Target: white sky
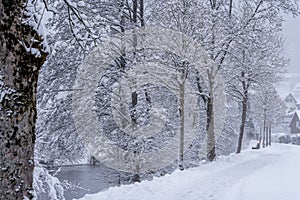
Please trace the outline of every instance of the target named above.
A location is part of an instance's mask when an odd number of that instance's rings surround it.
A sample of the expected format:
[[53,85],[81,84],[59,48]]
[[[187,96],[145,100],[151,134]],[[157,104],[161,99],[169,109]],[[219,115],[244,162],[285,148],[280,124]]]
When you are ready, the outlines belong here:
[[285,51],[286,57],[290,59],[289,67],[288,68],[288,72],[292,73],[296,73],[300,74],[300,17],[299,15],[296,19],[292,16],[287,16],[285,17],[286,21],[284,24],[283,29],[284,36],[286,37],[285,46]]

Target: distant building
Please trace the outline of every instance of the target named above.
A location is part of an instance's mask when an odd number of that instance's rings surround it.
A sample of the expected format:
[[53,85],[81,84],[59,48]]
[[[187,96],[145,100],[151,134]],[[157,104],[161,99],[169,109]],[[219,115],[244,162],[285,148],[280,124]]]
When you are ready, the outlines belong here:
[[287,110],[287,113],[293,112],[293,111],[297,110],[298,106],[300,106],[297,101],[293,94],[291,93],[289,93],[284,100],[285,105]]
[[294,113],[289,125],[291,132],[291,134],[296,134],[300,133],[300,110],[296,110]]
[[294,116],[295,113],[298,109],[300,114],[300,105],[297,100],[294,96],[293,93],[289,93],[288,96],[287,94],[283,100],[283,101],[285,105],[285,115],[278,119],[278,121],[279,125],[276,127],[276,131],[288,133],[289,132],[291,133],[297,131],[296,129],[297,125],[296,127],[297,116]]

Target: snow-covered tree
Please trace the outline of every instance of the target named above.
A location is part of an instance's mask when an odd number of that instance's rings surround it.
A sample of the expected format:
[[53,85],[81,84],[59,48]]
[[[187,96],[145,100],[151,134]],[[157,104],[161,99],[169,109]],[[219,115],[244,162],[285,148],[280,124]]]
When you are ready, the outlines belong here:
[[249,39],[249,42],[244,42],[244,47],[242,44],[238,44],[239,47],[236,47],[236,51],[233,58],[238,60],[233,60],[234,66],[232,70],[230,70],[231,75],[233,75],[228,84],[228,93],[237,99],[242,104],[241,114],[241,119],[238,143],[237,153],[241,153],[242,144],[246,122],[248,110],[250,90],[255,90],[258,86],[267,84],[268,83],[276,83],[277,76],[284,71],[287,63],[283,57],[282,52],[282,45],[281,39],[278,35],[268,32],[263,35],[263,31],[259,31],[261,32],[252,39]]
[[0,29],[0,109],[0,199],[32,199],[33,184],[34,154],[35,132],[36,110],[36,89],[39,70],[45,60],[47,55],[43,49],[41,33],[36,31],[39,30],[39,20],[35,20],[34,12],[30,11],[31,1],[0,1],[0,19],[1,17]]
[[280,118],[284,115],[284,105],[273,84],[269,83],[261,86],[257,89],[255,93],[251,95],[250,102],[253,106],[251,108],[250,114],[253,118],[256,126],[259,131],[258,139],[261,144],[261,147],[265,147],[271,145],[271,138],[272,128],[276,120]]
[[[178,1],[155,1],[153,9],[153,13],[150,17],[152,23],[180,31],[194,38],[201,43],[208,53],[215,64],[210,67],[207,72],[209,87],[207,102],[207,156],[209,160],[213,160],[216,156],[215,152],[216,146],[216,128],[215,123],[219,121],[215,119],[215,114],[216,100],[213,95],[217,77],[223,73],[229,75],[230,68],[234,68],[243,65],[243,52],[248,54],[244,56],[246,60],[250,54],[251,58],[258,59],[259,55],[253,55],[251,51],[255,51],[253,45],[249,42],[264,36],[266,40],[265,34],[269,31],[273,31],[277,32],[281,30],[282,19],[279,10],[296,15],[298,12],[298,6],[297,2],[291,1],[275,1],[273,2],[260,0],[251,2],[242,0],[218,1],[219,0],[201,1],[202,2],[192,0],[186,1],[176,0]],[[246,76],[245,72],[239,71],[238,77]],[[244,114],[241,125],[247,122]],[[243,91],[247,91],[248,86],[245,82]],[[239,83],[232,83],[233,87],[239,87]],[[246,106],[244,106],[244,113],[246,113]],[[242,125],[240,132],[244,129]],[[281,48],[275,45],[275,48]],[[242,137],[240,133],[240,142]],[[248,105],[245,101],[244,105]]]
[[231,19],[235,21],[236,23],[232,30],[233,30],[234,35],[230,41],[230,48],[226,51],[227,55],[227,61],[224,61],[223,72],[228,82],[227,81],[228,94],[241,102],[241,119],[238,138],[237,153],[241,151],[245,127],[247,119],[247,113],[249,102],[249,91],[259,85],[263,85],[271,82],[275,82],[279,74],[283,72],[287,63],[283,56],[283,46],[282,37],[280,33],[282,25],[282,18],[280,14],[277,10],[282,10],[293,14],[297,14],[297,4],[294,2],[289,2],[283,3],[280,1],[271,3],[264,1],[255,1],[251,2],[247,1],[233,1],[231,5],[230,12]]

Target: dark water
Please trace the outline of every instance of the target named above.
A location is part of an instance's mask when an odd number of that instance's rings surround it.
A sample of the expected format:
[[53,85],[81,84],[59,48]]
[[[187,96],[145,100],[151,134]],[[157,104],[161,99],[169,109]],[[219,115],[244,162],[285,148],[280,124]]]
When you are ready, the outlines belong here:
[[71,185],[76,187],[71,187],[64,193],[66,200],[69,200],[75,198],[80,198],[87,194],[91,194],[99,192],[99,191],[107,189],[108,187],[117,186],[120,178],[118,173],[115,171],[102,166],[86,165],[82,166],[76,166],[62,167],[61,169],[57,174],[57,178],[62,182],[67,182],[71,183]]
[[[64,185],[68,185],[70,182],[70,187],[64,192],[64,196],[66,200],[71,200],[75,198],[80,198],[87,194],[92,194],[100,192],[112,187],[126,184],[130,184],[136,181],[136,174],[128,173],[124,172],[120,172],[100,164],[101,165],[95,165],[65,166],[61,167],[59,171],[55,175]],[[152,180],[153,176],[160,176],[170,172],[174,171],[177,165],[172,165],[160,170],[159,174],[140,174],[138,180]],[[40,194],[39,199],[44,200],[48,199],[44,194]],[[53,173],[57,170],[53,170],[52,173]]]

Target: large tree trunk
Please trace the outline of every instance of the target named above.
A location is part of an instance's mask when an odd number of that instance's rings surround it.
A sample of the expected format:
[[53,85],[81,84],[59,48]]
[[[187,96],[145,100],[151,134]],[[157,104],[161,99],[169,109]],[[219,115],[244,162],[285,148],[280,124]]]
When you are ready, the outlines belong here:
[[[22,8],[25,4],[25,0],[0,0],[0,53],[0,90],[1,88],[0,102],[0,198],[5,200],[16,199],[32,198],[32,185],[33,179],[34,157],[35,128],[36,114],[36,88],[39,69],[45,61],[46,54],[42,53],[39,57],[34,56],[19,43],[22,41],[29,47],[31,43],[32,48],[41,49],[40,43],[41,39],[32,28],[21,23],[22,17]],[[32,45],[33,38],[35,42]]]

